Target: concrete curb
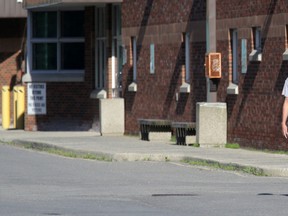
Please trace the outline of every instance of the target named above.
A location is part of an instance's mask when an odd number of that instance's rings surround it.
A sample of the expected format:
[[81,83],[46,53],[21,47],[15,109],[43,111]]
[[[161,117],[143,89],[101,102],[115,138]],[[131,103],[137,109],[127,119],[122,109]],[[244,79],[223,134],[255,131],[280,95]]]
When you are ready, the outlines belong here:
[[[189,157],[178,154],[151,154],[129,153],[109,153],[105,152],[89,151],[77,150],[69,148],[61,147],[51,144],[44,143],[40,142],[34,142],[14,139],[16,140],[9,141],[9,142],[1,140],[1,142],[8,145],[12,145],[29,149],[34,149],[34,150],[57,154],[57,153],[50,150],[58,150],[65,153],[72,153],[76,155],[75,157],[80,158],[114,162],[126,161],[129,162],[141,161],[176,162],[181,162],[194,165],[214,168],[233,171],[238,171],[246,173],[252,174],[260,176],[288,177],[288,168],[279,169],[279,168],[262,167],[233,163],[229,163],[221,162],[213,160],[194,157],[189,156]],[[87,154],[89,157],[86,158]]]
[[[89,156],[95,160],[108,161],[113,161],[113,154],[100,152],[93,152],[89,151],[77,150],[69,148],[60,147],[55,145],[44,143],[39,142],[35,142],[19,140],[13,140],[9,143],[1,141],[7,144],[25,148],[27,149],[31,149],[44,152],[49,152],[49,150],[57,150],[66,153],[74,153],[76,157],[80,158],[84,158],[89,155]],[[58,154],[55,151],[54,154]],[[52,152],[50,152],[50,153],[54,153]],[[87,159],[89,159],[88,156]],[[64,156],[66,155],[61,155]]]

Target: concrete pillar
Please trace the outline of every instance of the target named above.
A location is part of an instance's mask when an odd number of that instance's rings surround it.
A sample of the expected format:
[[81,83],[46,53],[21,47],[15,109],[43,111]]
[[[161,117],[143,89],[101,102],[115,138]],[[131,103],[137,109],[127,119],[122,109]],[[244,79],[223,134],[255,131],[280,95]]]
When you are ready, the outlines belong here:
[[[212,52],[216,52],[217,50],[216,45],[217,47],[216,36],[216,0],[206,0],[206,51],[207,53]],[[207,94],[207,102],[217,102],[217,92],[210,92],[210,84],[211,86],[210,79],[208,78],[206,78]]]
[[196,142],[202,147],[216,147],[214,146],[224,147],[227,142],[227,108],[226,103],[210,103],[203,102],[197,103],[196,110]]

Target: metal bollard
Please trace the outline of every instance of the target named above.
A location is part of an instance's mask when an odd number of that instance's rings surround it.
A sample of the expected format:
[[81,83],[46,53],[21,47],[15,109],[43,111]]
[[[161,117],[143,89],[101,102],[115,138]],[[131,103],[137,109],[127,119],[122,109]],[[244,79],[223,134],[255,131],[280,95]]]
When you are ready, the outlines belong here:
[[15,86],[13,91],[14,93],[14,128],[19,129],[24,129],[24,122],[25,104],[25,90],[23,86]]
[[3,129],[9,129],[10,125],[10,90],[9,86],[3,86],[2,89],[2,125]]

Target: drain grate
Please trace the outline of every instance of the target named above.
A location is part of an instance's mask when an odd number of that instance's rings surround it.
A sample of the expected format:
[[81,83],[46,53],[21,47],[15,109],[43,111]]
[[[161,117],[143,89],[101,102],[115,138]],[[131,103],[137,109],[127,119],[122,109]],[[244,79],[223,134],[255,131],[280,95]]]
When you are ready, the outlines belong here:
[[58,216],[62,214],[58,213],[43,213],[43,215],[54,216]]
[[271,196],[275,194],[269,193],[259,193],[258,196]]

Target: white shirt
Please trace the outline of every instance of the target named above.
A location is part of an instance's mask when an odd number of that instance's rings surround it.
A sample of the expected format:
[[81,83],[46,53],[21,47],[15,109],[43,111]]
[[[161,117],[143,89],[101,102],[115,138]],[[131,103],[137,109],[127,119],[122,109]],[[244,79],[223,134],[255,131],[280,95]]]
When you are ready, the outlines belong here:
[[282,93],[283,96],[288,97],[288,78],[286,78]]

